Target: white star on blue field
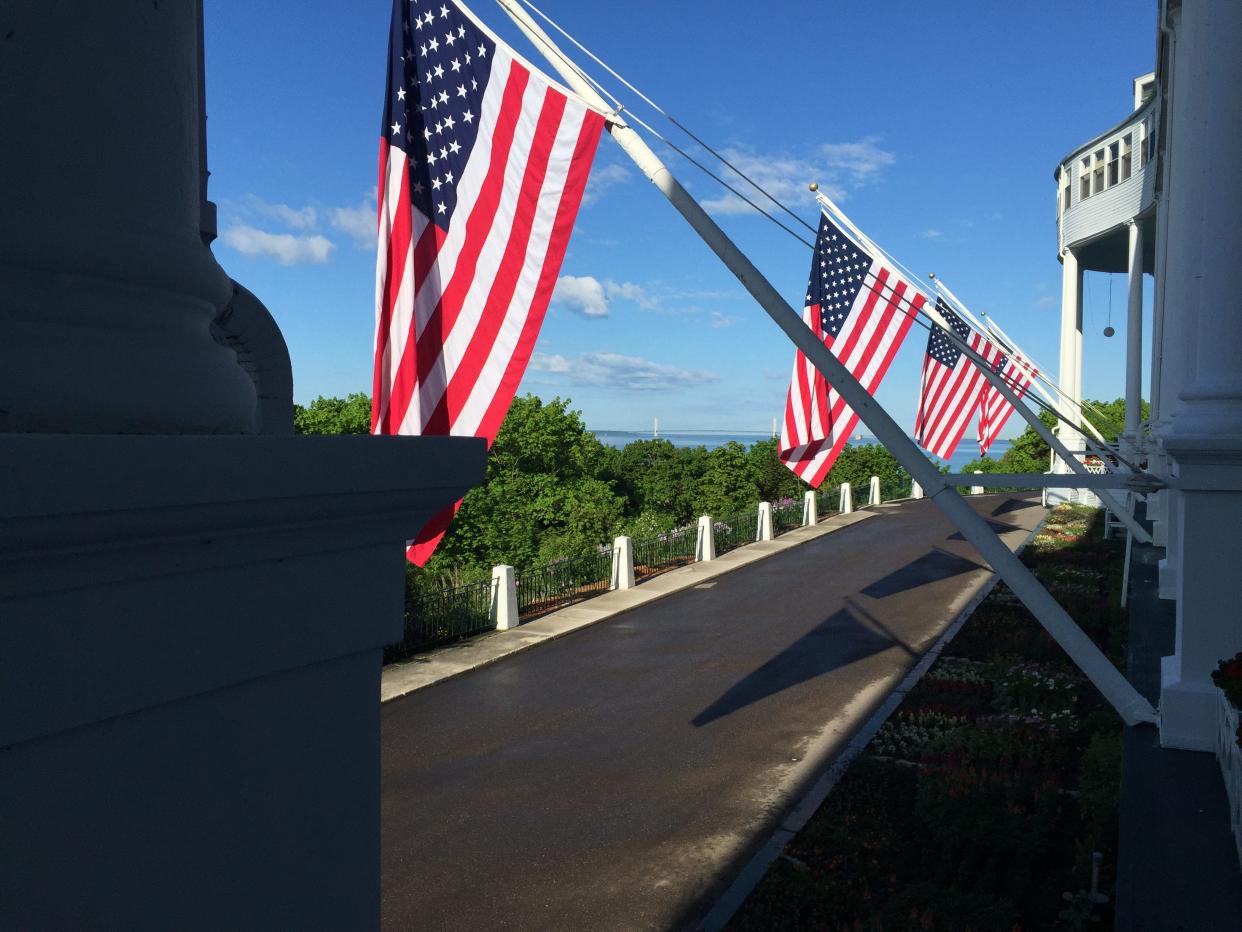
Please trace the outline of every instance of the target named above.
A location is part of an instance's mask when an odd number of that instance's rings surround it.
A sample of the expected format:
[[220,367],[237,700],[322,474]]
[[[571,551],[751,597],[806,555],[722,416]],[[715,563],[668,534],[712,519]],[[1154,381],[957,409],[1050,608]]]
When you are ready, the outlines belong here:
[[[1109,37],[1066,27],[1082,15],[1073,0],[1034,4],[891,2],[776,0],[763,6],[761,25],[750,2],[603,4],[545,0],[544,11],[798,214],[812,229],[784,220],[813,243],[819,215],[807,183],[817,182],[869,236],[920,277],[935,271],[973,310],[991,313],[1043,368],[1057,372],[1061,271],[1056,255],[1054,168],[1066,153],[1121,120],[1132,108],[1131,79],[1153,68],[1156,31],[1151,0],[1105,0],[1091,9]],[[386,0],[300,2],[292,25],[285,5],[216,0],[205,5],[210,196],[219,206],[218,260],[272,309],[293,358],[296,401],[370,390],[373,351],[377,158],[380,140],[415,131],[405,114],[408,95],[428,91],[417,132],[442,139],[418,197],[451,213],[451,189],[478,115],[467,104],[482,38],[459,22],[449,35],[431,6],[410,26],[436,63],[403,87],[386,87],[386,54],[392,7]],[[649,430],[655,416],[664,430],[767,431],[782,411],[795,349],[612,140],[603,137],[549,313],[521,390],[572,398],[591,428]],[[655,151],[800,313],[813,253],[657,142]],[[1084,396],[1111,399],[1124,394],[1125,279],[1089,272],[1084,289]],[[886,377],[878,399],[912,431],[926,331],[914,327]],[[476,0],[470,8],[494,33],[538,68],[551,71],[493,1]],[[702,159],[706,155],[585,58],[565,47],[635,113]],[[1111,286],[1115,337],[1105,340]],[[1010,437],[1023,427],[1015,416],[1005,428]]]

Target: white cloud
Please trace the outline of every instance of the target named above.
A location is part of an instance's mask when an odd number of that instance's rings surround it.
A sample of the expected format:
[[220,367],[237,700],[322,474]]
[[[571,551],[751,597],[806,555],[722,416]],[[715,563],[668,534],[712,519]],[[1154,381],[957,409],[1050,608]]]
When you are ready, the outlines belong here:
[[634,302],[643,307],[654,307],[656,302],[648,296],[643,286],[630,282],[601,281],[592,276],[577,276],[568,275],[559,277],[553,297],[553,301],[587,318],[599,318],[608,316],[611,303],[618,299]]
[[[851,190],[874,181],[882,170],[896,161],[895,154],[879,147],[877,137],[866,137],[853,142],[823,144],[804,155],[761,153],[733,148],[723,150],[723,155],[743,173],[778,200],[794,209],[809,199],[808,182],[816,181],[827,195],[837,200],[845,198]],[[735,194],[727,193],[702,201],[705,209],[714,214],[748,214],[754,210]],[[749,198],[765,209],[774,205],[731,171],[725,176]]]
[[349,236],[358,248],[375,249],[377,240],[377,188],[373,186],[370,192],[356,206],[334,207],[327,210],[328,216],[332,228]]
[[719,376],[712,372],[687,369],[638,357],[606,352],[587,352],[571,358],[562,355],[534,354],[530,364],[531,370],[566,376],[571,382],[626,391],[653,391],[691,387],[719,381]]
[[939,239],[943,237],[943,232],[934,228],[929,228],[917,234],[921,238],[931,240]]
[[737,322],[737,318],[725,315],[718,311],[713,310],[710,314],[710,325],[714,328],[720,329],[733,326]]
[[244,255],[271,257],[283,265],[308,264],[321,264],[327,262],[335,246],[331,241],[321,235],[295,235],[287,233],[272,233],[246,225],[236,225],[223,230],[220,235],[221,241]]
[[588,318],[606,317],[608,313],[608,301],[603,284],[597,279],[591,276],[577,276],[568,275],[558,278],[552,301]]
[[629,171],[621,164],[612,164],[594,167],[589,175],[580,206],[586,207],[596,202],[611,188],[619,184],[627,182],[631,176]]

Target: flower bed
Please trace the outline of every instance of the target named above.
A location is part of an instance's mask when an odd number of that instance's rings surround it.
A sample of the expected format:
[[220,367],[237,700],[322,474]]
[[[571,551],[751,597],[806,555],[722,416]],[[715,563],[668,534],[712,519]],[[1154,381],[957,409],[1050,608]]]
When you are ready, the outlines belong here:
[[[730,923],[732,929],[1094,929],[1111,927],[1111,908],[1089,895],[1093,852],[1103,853],[1101,893],[1111,896],[1116,850],[1121,724],[1038,624],[1003,585],[998,585],[846,772],[827,800],[774,864]],[[1118,607],[1123,545],[1102,539],[1103,514],[1080,506],[1064,506],[1053,513],[1022,557],[1100,646],[1115,656],[1125,650],[1125,615]]]

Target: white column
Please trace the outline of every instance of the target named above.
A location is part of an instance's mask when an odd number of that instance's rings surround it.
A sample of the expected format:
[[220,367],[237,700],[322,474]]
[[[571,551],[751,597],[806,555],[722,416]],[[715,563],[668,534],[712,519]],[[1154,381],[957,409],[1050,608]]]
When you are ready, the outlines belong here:
[[919,500],[924,497],[922,486],[917,482],[912,482],[911,495],[911,499]]
[[[975,495],[980,495],[984,493],[984,488],[981,486],[970,486],[970,494]],[[974,470],[973,473],[977,475],[982,475],[982,471],[978,470]]]
[[852,489],[849,482],[843,482],[840,487],[839,513],[844,514],[852,513],[853,509]]
[[1242,265],[1236,260],[1242,245],[1242,178],[1234,156],[1242,144],[1242,126],[1226,116],[1242,109],[1242,6],[1228,0],[1205,0],[1182,6],[1175,77],[1175,159],[1171,177],[1169,249],[1166,276],[1166,337],[1178,331],[1189,341],[1181,361],[1188,376],[1180,393],[1181,404],[1162,440],[1179,488],[1168,497],[1171,518],[1167,573],[1175,584],[1178,604],[1174,654],[1164,660],[1161,699],[1161,738],[1164,745],[1203,750],[1213,747],[1216,694],[1209,677],[1217,661],[1238,652],[1242,639],[1238,605],[1242,604],[1242,576],[1237,569],[1237,536],[1242,524],[1242,378],[1238,363],[1238,347],[1242,345],[1242,311],[1237,300],[1242,286]]
[[1128,285],[1127,345],[1126,370],[1126,402],[1124,435],[1130,451],[1135,453],[1140,443],[1143,329],[1142,310],[1143,276],[1143,239],[1141,221],[1133,220],[1129,223],[1128,263],[1127,267]]
[[882,501],[882,496],[880,480],[878,476],[871,476],[869,484],[869,505],[879,505]]
[[[1079,423],[1081,394],[1082,312],[1082,273],[1074,249],[1067,248],[1063,254],[1062,310],[1060,336],[1060,362],[1058,382],[1065,395],[1060,402],[1063,415],[1073,424]],[[1071,453],[1081,452],[1085,447],[1081,432],[1063,423],[1058,426],[1058,435]],[[1055,472],[1070,473],[1070,468],[1061,462],[1057,462]]]
[[[208,327],[231,297],[230,281],[200,238],[200,129],[197,4],[88,4],[74,9],[72,25],[36,3],[5,6],[4,79],[0,81],[0,103],[5,135],[0,184],[4,220],[0,244],[0,431],[66,433],[245,433],[254,430],[255,388],[232,351],[214,341]],[[88,153],[72,140],[89,140]]]
[[613,540],[612,556],[611,589],[631,589],[635,586],[633,545],[630,536],[618,536]]
[[803,526],[812,526],[818,523],[817,504],[817,495],[814,490],[810,490],[804,493]]
[[700,517],[697,531],[695,560],[701,562],[715,560],[713,519],[708,514]]
[[514,567],[510,565],[498,565],[493,567],[490,615],[496,629],[502,631],[517,627],[519,623],[519,615]]
[[769,541],[773,539],[772,507],[770,502],[760,502],[758,507],[756,537],[756,541]]

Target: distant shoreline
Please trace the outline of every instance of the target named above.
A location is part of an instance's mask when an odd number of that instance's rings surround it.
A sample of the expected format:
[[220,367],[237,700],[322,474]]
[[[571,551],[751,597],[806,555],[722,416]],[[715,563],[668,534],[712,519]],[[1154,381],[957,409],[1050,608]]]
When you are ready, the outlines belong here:
[[[747,446],[760,441],[771,439],[770,431],[665,430],[661,429],[659,438],[653,438],[650,431],[598,430],[590,431],[604,444],[620,448],[633,441],[657,439],[667,440],[676,447],[689,447],[702,446],[710,450],[735,441]],[[972,438],[967,437],[962,440],[954,456],[949,462],[952,467],[960,467],[978,458],[978,449]],[[992,459],[998,459],[1011,447],[1012,440],[997,440],[990,452]],[[878,442],[874,437],[863,435],[860,440],[851,440],[851,444],[873,444]]]

